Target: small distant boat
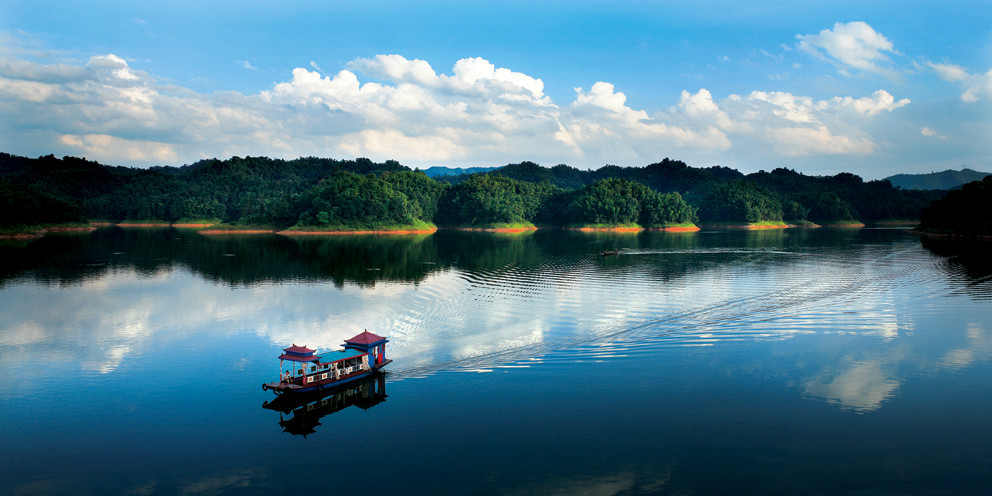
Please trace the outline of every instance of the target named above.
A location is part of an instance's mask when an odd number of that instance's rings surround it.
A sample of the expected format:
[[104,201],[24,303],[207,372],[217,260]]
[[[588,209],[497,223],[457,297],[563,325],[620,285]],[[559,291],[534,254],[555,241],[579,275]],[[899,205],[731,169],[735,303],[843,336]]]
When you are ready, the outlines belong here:
[[[303,393],[339,387],[369,376],[383,368],[393,360],[385,359],[385,345],[389,340],[366,331],[345,341],[344,349],[317,354],[316,350],[293,344],[280,355],[280,380],[262,385],[263,390],[272,390],[278,395],[286,393]],[[285,362],[289,362],[288,371]]]
[[610,256],[619,255],[620,251],[617,249],[613,250],[606,250],[601,252],[600,255],[603,256]]

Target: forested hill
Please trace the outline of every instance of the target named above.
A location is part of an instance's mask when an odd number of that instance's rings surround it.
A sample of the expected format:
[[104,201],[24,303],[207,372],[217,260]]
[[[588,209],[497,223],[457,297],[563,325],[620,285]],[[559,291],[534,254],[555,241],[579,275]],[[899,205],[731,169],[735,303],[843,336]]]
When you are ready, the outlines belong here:
[[960,170],[948,170],[926,174],[899,174],[886,178],[895,186],[907,189],[917,189],[921,190],[925,189],[946,190],[956,189],[967,183],[981,180],[992,173],[981,172],[965,168]]
[[[725,167],[694,168],[681,161],[667,159],[642,167],[621,167],[610,165],[594,170],[580,170],[563,164],[545,168],[531,162],[508,165],[492,172],[519,180],[538,183],[544,181],[565,189],[577,189],[607,178],[619,178],[641,183],[659,192],[679,192],[690,205],[698,207],[700,222],[711,223],[764,220],[809,221],[828,224],[848,221],[877,222],[889,220],[914,220],[919,218],[920,210],[943,193],[932,191],[907,191],[896,188],[887,181],[863,181],[858,175],[843,173],[832,176],[809,176],[783,168],[746,175],[736,170]],[[457,182],[461,177],[450,176],[441,179]],[[725,204],[736,198],[737,204],[732,206]]]
[[107,166],[80,158],[46,156],[35,159],[0,153],[0,176],[3,205],[31,204],[4,217],[4,225],[68,221],[72,219],[179,223],[220,222],[234,225],[334,229],[391,229],[414,226],[487,226],[496,224],[583,225],[661,227],[696,223],[731,224],[774,222],[832,224],[918,218],[920,210],[941,194],[933,191],[911,191],[895,188],[887,181],[864,181],[856,175],[808,176],[785,168],[745,175],[727,167],[693,168],[681,161],[668,159],[643,167],[606,166],[589,172],[564,165],[545,167],[529,162],[508,165],[488,172],[434,178],[393,161],[377,163],[367,159],[339,160],[310,157],[288,160],[251,157],[203,160],[187,166],[143,169]]

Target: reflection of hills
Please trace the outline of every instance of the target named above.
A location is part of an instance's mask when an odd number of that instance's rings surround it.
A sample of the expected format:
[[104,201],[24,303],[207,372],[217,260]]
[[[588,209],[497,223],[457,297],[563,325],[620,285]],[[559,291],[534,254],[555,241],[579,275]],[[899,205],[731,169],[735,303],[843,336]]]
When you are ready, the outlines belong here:
[[181,265],[209,280],[225,283],[247,285],[269,281],[331,281],[338,286],[345,284],[373,285],[378,281],[398,281],[419,282],[428,274],[444,266],[436,263],[436,249],[428,236],[346,236],[291,238],[276,235],[228,236],[203,236],[192,231],[167,228],[110,228],[79,235],[50,235],[29,243],[0,245],[0,278],[28,277],[49,283],[71,284],[115,270],[130,269],[149,275]]
[[322,418],[352,406],[366,410],[385,401],[387,397],[385,389],[385,375],[376,374],[370,377],[351,384],[346,387],[309,393],[279,395],[274,400],[263,403],[263,408],[280,412],[280,425],[284,431],[294,435],[306,436],[315,432]]
[[930,252],[946,259],[947,263],[940,266],[943,271],[949,275],[952,283],[966,293],[977,298],[987,299],[992,298],[992,251],[990,242],[983,240],[936,238],[930,237],[921,237],[921,243]]
[[[204,236],[190,230],[167,228],[113,228],[78,234],[50,235],[34,241],[0,243],[0,284],[12,278],[26,277],[47,283],[72,284],[115,270],[134,270],[143,275],[153,275],[180,265],[212,281],[242,286],[265,282],[294,281],[331,282],[339,288],[346,283],[369,287],[384,281],[421,283],[430,273],[455,267],[465,271],[490,273],[513,267],[520,269],[539,268],[561,273],[576,269],[576,264],[591,263],[596,271],[619,272],[642,266],[664,278],[677,277],[703,264],[734,262],[738,257],[721,256],[708,261],[696,251],[702,248],[718,253],[720,248],[758,250],[808,246],[814,235],[804,230],[707,234],[646,232],[637,234],[594,233],[548,230],[518,234],[442,231],[429,235],[365,235],[286,237],[277,235]],[[844,245],[849,233],[816,232],[815,238],[831,246]],[[671,262],[662,265],[627,255],[666,253]],[[616,248],[624,254],[611,260],[596,260],[595,253]],[[695,251],[694,256],[678,255]]]

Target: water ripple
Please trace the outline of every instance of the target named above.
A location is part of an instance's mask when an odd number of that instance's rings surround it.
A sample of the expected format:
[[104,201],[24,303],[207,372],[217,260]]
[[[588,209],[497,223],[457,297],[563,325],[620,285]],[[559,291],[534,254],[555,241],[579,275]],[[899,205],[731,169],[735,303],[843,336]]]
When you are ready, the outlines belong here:
[[[535,267],[510,264],[487,270],[456,270],[458,283],[423,284],[417,312],[406,321],[428,340],[448,342],[446,350],[415,366],[395,369],[394,378],[430,375],[439,371],[478,371],[530,365],[535,357],[557,360],[596,361],[617,359],[663,347],[712,346],[724,342],[788,339],[796,335],[815,333],[851,333],[890,336],[900,333],[897,317],[878,310],[893,293],[909,287],[944,288],[934,282],[946,277],[946,262],[922,251],[917,244],[897,244],[840,251],[822,250],[797,251],[726,248],[676,250],[630,249],[615,257],[590,256],[549,258]],[[973,284],[989,288],[989,277]],[[472,329],[495,329],[485,334],[474,334]]]

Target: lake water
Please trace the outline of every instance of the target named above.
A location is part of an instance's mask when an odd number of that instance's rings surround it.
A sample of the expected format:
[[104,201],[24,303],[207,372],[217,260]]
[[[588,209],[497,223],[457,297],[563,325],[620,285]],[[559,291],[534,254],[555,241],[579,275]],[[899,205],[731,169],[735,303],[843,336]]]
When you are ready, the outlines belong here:
[[[0,494],[678,494],[987,494],[992,484],[992,273],[989,244],[930,242],[896,229],[614,234],[549,231],[512,235],[444,231],[425,236],[290,238],[275,236],[210,237],[183,230],[112,228],[0,245]],[[389,374],[307,404],[281,405],[260,384],[278,379],[280,349],[295,343],[328,351],[364,329],[388,337]],[[603,258],[596,253],[615,247],[622,254]]]

